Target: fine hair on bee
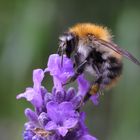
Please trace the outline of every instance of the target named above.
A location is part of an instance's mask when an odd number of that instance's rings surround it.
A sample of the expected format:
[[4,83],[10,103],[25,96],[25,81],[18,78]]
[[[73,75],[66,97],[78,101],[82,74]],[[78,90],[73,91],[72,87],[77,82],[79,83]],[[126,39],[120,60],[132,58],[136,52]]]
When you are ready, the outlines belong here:
[[85,94],[84,102],[88,100],[89,99],[91,95],[98,93],[98,92],[103,90],[106,88],[111,88],[118,80],[122,72],[122,66],[123,68],[122,60],[122,56],[123,56],[127,58],[136,64],[140,66],[140,63],[132,54],[125,50],[121,48],[112,41],[112,36],[107,28],[105,27],[94,24],[88,23],[79,23],[68,29],[68,31],[62,34],[59,38],[59,43],[58,54],[62,55],[62,59],[61,63],[63,64],[63,54],[64,54],[69,58],[71,58],[74,62],[75,74],[65,83],[63,84],[65,85],[72,82],[76,80],[79,75],[86,71],[93,77],[93,81],[92,82],[89,90],[86,95]]

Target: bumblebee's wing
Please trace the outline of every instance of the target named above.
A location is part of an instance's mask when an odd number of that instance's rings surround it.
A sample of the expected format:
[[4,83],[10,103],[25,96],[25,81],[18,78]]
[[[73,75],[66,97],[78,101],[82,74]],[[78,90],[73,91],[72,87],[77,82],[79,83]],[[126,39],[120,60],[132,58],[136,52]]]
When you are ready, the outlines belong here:
[[130,53],[128,51],[124,50],[114,43],[113,42],[109,42],[99,39],[95,39],[94,37],[94,41],[98,44],[96,45],[101,45],[101,46],[109,48],[113,50],[119,54],[126,57],[127,58],[136,64],[140,66],[140,62]]

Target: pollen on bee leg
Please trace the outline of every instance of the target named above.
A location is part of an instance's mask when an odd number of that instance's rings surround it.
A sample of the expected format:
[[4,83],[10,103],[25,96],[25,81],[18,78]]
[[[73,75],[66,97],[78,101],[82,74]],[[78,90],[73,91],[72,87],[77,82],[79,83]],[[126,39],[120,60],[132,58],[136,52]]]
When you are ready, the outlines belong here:
[[[90,98],[92,99],[93,103],[97,105],[98,104],[98,100],[99,94],[98,95],[99,91],[99,88],[100,90],[99,84],[95,83],[95,84],[91,86],[91,87],[85,96],[83,100],[84,103],[88,101]],[[92,97],[93,98],[91,98],[91,97]]]
[[92,85],[92,86],[89,93],[92,95],[96,94],[99,90],[99,85],[97,84],[96,84]]

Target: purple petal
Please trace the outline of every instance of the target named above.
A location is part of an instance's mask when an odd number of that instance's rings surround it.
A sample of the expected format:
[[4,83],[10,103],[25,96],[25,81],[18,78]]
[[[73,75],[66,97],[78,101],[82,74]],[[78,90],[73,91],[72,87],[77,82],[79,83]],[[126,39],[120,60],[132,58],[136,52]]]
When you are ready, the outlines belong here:
[[82,129],[82,134],[83,132],[86,133],[88,132],[88,130],[84,122],[85,120],[85,116],[86,118],[85,112],[81,112],[80,115],[79,123],[80,127],[81,131]]
[[52,89],[52,93],[51,91],[53,97],[54,95],[55,97],[55,94],[57,90],[54,86]]
[[37,93],[35,94],[34,95],[31,101],[30,101],[34,106],[35,107],[40,108],[41,107],[43,102],[42,98],[40,94]]
[[44,99],[45,95],[48,93],[47,89],[44,87],[42,85],[40,90],[42,98]]
[[84,78],[84,75],[80,75],[77,80],[78,80],[78,94],[83,95],[81,96],[85,96],[86,92],[88,91],[89,87],[90,86],[88,81]]
[[57,126],[55,122],[51,121],[50,121],[46,124],[45,129],[45,130],[49,130],[48,131],[52,130],[56,130],[57,128]]
[[25,129],[27,130],[31,130],[35,128],[35,124],[32,122],[26,122],[24,125]]
[[72,88],[69,88],[66,94],[66,99],[64,100],[68,101],[72,99],[76,94],[76,93],[75,89],[71,87]]
[[48,62],[48,66],[45,70],[45,72],[50,72],[50,75],[54,76],[53,77],[54,85],[56,88],[63,89],[62,84],[63,83],[65,83],[68,78],[74,74],[73,66],[72,61],[65,56],[63,58],[63,66],[62,68],[61,63],[62,57],[57,54],[53,54],[51,55],[50,56]]
[[55,102],[51,101],[47,103],[47,112],[48,116],[52,121],[57,122],[61,119],[59,113],[58,107],[59,105]]
[[62,140],[62,137],[61,136],[57,134],[52,134],[54,135],[48,135],[47,139],[50,140]]
[[53,79],[54,87],[58,90],[62,91],[63,89],[63,84],[62,86],[63,82],[57,77],[59,76],[53,76]]
[[63,137],[67,134],[68,130],[67,128],[63,127],[58,127],[57,129],[60,135],[64,136]]
[[86,116],[85,112],[81,112],[80,115],[80,121],[84,122],[86,117]]
[[35,134],[30,130],[25,130],[23,134],[24,140],[32,140],[32,138]]
[[52,94],[47,92],[44,97],[44,100],[45,104],[48,102],[52,100]]
[[25,108],[25,113],[26,117],[30,120],[29,121],[36,123],[37,123],[38,119],[37,114],[33,111],[31,109],[27,108],[26,110]]
[[47,111],[52,110],[53,111],[57,110],[58,106],[58,103],[54,102],[55,101],[51,101],[47,103]]
[[53,54],[49,56],[47,67],[46,71],[48,71],[52,74],[54,75],[58,73],[57,68],[58,70],[60,66],[59,57],[61,57],[57,54]]
[[59,108],[60,112],[59,110],[60,117],[60,121],[62,122],[67,119],[71,117],[77,117],[77,112],[76,114],[73,106],[71,102],[65,102],[67,101],[63,102],[60,104],[59,103]]
[[75,109],[79,108],[82,104],[83,98],[83,96],[79,95],[78,95],[74,97],[71,101],[73,105],[74,109]]
[[87,134],[83,136],[78,140],[98,140],[96,138],[88,134]]
[[[80,75],[78,78],[78,94],[83,95],[81,96],[85,96],[85,94],[86,94],[88,90],[90,85],[89,86],[89,82],[84,78],[84,75]],[[94,104],[94,105],[98,105],[99,103],[99,94],[96,94],[92,96],[91,99]]]
[[63,91],[56,91],[54,95],[54,99],[56,102],[61,103],[63,100],[64,102],[65,92]]
[[26,100],[31,102],[35,107],[41,107],[42,105],[42,101],[43,103],[41,95],[38,93],[32,88],[27,88],[25,92],[18,95],[17,96],[16,98],[18,99],[22,98],[26,98]]
[[78,119],[74,118],[70,118],[68,119],[63,122],[63,126],[67,128],[67,129],[72,128],[74,128],[78,122]]
[[41,83],[44,77],[44,71],[41,69],[37,69],[33,71],[33,81],[34,85],[33,88],[38,91],[40,91],[41,85]]
[[99,103],[99,93],[93,95],[92,94],[91,99],[94,105],[98,105]]
[[72,103],[70,102],[65,102],[67,101],[63,102],[60,104],[59,105],[59,109],[63,112],[65,113],[66,112],[74,111],[72,110],[74,109]]
[[44,138],[38,135],[34,135],[36,136],[33,136],[31,140],[44,140]]
[[26,88],[26,91],[23,93],[17,95],[16,97],[17,99],[24,98],[25,98],[29,101],[31,101],[33,98],[33,92],[34,92],[33,88]]

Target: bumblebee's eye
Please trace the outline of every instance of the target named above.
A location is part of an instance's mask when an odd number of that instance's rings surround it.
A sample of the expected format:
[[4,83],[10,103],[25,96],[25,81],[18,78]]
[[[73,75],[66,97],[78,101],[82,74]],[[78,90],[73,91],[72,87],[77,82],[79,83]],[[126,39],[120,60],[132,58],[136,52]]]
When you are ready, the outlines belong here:
[[74,40],[76,39],[72,38],[71,40],[67,41],[66,45],[67,43],[66,50],[66,54],[68,58],[69,56],[69,59],[71,55],[74,50],[75,46],[75,41]]
[[76,44],[76,39],[75,35],[72,35],[74,34],[67,32],[69,33],[65,33],[59,38],[60,40],[60,45],[62,52],[63,50],[69,59],[71,55],[75,48]]

